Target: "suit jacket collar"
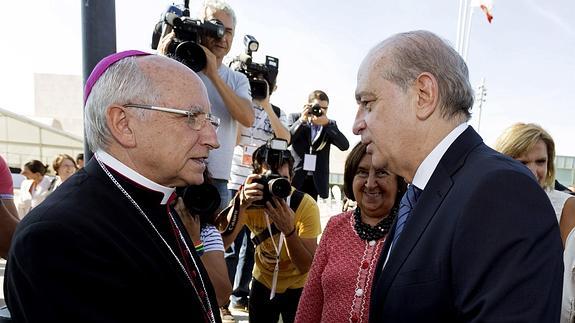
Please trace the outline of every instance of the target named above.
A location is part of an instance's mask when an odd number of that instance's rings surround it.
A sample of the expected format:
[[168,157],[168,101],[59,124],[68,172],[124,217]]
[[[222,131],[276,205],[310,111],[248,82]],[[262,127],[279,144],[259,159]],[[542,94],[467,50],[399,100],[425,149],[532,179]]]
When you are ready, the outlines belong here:
[[[470,152],[483,142],[480,136],[479,136],[470,125],[453,143],[444,154],[432,175],[425,189],[421,195],[407,222],[405,227],[390,255],[385,268],[381,269],[383,265],[390,247],[391,239],[387,239],[379,261],[378,271],[376,274],[378,278],[374,291],[380,296],[380,305],[384,304],[386,295],[399,270],[415,246],[417,242],[434,216],[439,206],[452,187],[453,183],[452,177],[464,164],[466,159]],[[393,237],[395,229],[395,224],[388,235]]]
[[438,145],[432,150],[419,166],[413,178],[412,184],[421,189],[424,190],[437,166],[449,148],[462,133],[468,128],[468,124],[465,122],[456,127],[440,141]]

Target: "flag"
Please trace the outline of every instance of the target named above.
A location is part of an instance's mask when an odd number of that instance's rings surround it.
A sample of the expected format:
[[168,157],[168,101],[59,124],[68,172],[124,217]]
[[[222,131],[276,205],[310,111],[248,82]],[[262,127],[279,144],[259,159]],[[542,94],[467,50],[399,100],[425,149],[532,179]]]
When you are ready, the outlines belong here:
[[491,23],[493,19],[493,13],[492,15],[493,9],[493,0],[476,0],[472,1],[472,6],[474,6],[478,7],[484,12],[489,23]]

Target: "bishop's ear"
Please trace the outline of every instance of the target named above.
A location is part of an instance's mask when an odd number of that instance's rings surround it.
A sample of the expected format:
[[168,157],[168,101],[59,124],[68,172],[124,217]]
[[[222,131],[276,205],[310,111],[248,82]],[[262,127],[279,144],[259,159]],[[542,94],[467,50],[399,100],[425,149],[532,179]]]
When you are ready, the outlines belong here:
[[118,143],[122,146],[127,147],[134,147],[136,142],[135,139],[134,132],[131,126],[131,121],[134,117],[127,111],[125,107],[117,105],[113,105],[108,108],[106,114],[106,121],[111,134],[114,139]]
[[416,79],[414,83],[415,88],[417,96],[417,116],[420,120],[424,120],[428,118],[438,109],[439,96],[437,79],[431,73],[425,72],[419,75]]

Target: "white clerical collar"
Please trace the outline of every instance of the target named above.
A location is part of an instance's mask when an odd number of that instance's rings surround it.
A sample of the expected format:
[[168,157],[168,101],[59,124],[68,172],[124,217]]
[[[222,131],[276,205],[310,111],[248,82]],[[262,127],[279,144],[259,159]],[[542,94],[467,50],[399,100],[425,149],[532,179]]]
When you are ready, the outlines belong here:
[[170,197],[174,192],[175,188],[166,187],[156,183],[138,173],[115,158],[109,154],[102,150],[98,150],[95,154],[98,159],[105,164],[111,168],[118,172],[123,176],[136,183],[146,188],[163,194],[163,198],[160,204],[167,204]]
[[430,152],[417,169],[412,184],[418,188],[424,190],[434,171],[445,153],[451,145],[467,128],[468,124],[465,122],[455,128]]

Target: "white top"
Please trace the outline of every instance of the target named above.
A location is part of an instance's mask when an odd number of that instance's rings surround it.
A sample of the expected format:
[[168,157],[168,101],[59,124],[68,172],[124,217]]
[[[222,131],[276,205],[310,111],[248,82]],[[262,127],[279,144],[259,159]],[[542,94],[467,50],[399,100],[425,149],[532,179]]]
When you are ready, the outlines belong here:
[[174,192],[175,188],[166,187],[162,185],[158,184],[138,173],[101,149],[95,153],[95,157],[102,162],[108,167],[113,169],[119,173],[123,176],[140,185],[153,191],[161,192],[164,196],[160,204],[166,204],[171,196]]
[[[268,115],[262,107],[254,104],[253,108],[255,115],[255,120],[252,127],[242,127],[241,135],[239,144],[234,149],[230,175],[230,181],[228,184],[228,189],[238,190],[240,186],[244,183],[248,175],[252,173],[253,168],[249,159],[244,159],[244,154],[251,155],[256,148],[264,144],[275,135],[269,119]],[[279,110],[281,111],[279,119],[282,124],[286,129],[288,128],[287,117],[283,110]]]
[[[232,117],[221,96],[213,84],[207,76],[201,72],[197,73],[206,87],[211,107],[211,113],[220,118],[220,126],[218,129],[217,136],[220,146],[218,149],[210,151],[208,159],[208,168],[213,178],[218,179],[228,180],[230,172],[233,152],[236,142],[237,132],[237,121]],[[218,69],[218,74],[227,85],[240,97],[251,101],[249,82],[246,76],[239,72],[237,72],[222,64]]]
[[413,180],[411,184],[415,185],[418,189],[424,190],[427,184],[440,161],[443,156],[448,149],[451,145],[468,127],[467,123],[462,123],[451,131],[430,153],[423,161],[419,166],[416,172]]
[[53,190],[52,182],[56,179],[50,176],[44,175],[40,183],[31,191],[33,180],[29,179],[24,180],[21,185],[20,189],[20,193],[19,200],[17,204],[18,212],[20,217],[24,217],[30,210],[37,206],[46,199],[47,196],[52,192],[51,185]]
[[[560,323],[572,323],[575,319],[575,259],[575,230],[572,230],[567,237],[565,242],[564,257],[563,293]],[[564,192],[551,189],[546,189],[546,192],[556,213],[557,221],[560,222],[563,208],[568,199],[574,197]]]

